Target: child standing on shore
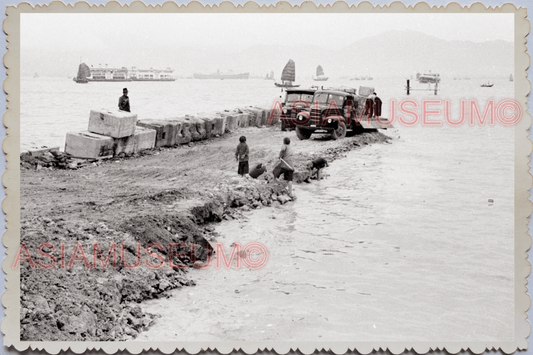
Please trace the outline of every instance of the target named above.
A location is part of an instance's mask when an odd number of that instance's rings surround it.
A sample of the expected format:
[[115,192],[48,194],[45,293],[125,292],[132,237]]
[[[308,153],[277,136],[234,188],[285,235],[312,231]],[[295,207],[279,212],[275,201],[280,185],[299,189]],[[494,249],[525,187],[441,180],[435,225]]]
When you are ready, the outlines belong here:
[[236,161],[240,162],[239,163],[238,168],[238,174],[242,175],[243,176],[249,172],[249,167],[248,163],[249,151],[248,145],[246,143],[246,137],[242,135],[239,139],[240,142],[237,147],[235,155]]

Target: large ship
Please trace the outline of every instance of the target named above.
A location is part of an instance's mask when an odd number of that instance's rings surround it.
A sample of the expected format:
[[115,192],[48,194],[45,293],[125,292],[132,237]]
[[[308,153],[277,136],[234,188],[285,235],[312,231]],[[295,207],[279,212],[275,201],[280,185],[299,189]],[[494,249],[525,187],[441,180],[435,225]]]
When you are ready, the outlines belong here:
[[78,83],[97,82],[118,82],[141,81],[175,81],[174,70],[170,68],[162,69],[138,69],[133,66],[131,70],[125,67],[118,68],[108,67],[89,67],[84,63],[81,62],[77,77],[73,79]]
[[248,79],[249,77],[249,73],[243,73],[235,74],[231,72],[225,73],[221,73],[218,69],[216,73],[208,74],[194,73],[193,76],[196,79],[218,79],[222,80],[231,79]]

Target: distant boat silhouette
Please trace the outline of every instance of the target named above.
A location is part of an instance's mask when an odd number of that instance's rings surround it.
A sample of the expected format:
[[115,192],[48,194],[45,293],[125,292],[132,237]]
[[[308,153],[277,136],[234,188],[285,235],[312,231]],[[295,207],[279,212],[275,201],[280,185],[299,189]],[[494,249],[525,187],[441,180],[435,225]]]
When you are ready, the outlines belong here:
[[72,79],[77,83],[87,83],[89,82],[88,77],[92,75],[91,74],[90,69],[87,64],[83,63],[82,62],[79,66],[78,72],[76,77]]
[[274,72],[272,70],[268,75],[268,72],[265,78],[267,80],[275,80],[274,76]]
[[330,78],[324,75],[323,67],[322,69],[321,65],[318,65],[317,69],[316,70],[316,77],[313,78],[313,80],[318,81],[326,81]]
[[514,75],[510,74],[509,81],[512,82],[513,82],[513,76]]
[[282,82],[281,84],[276,82],[275,81],[275,86],[279,87],[283,87],[287,88],[292,87],[298,87],[301,85],[292,84],[295,80],[295,62],[291,59],[290,59],[284,68],[282,72],[281,78]]
[[485,84],[481,84],[481,87],[491,87],[495,84],[494,83],[490,84],[491,83],[487,83]]

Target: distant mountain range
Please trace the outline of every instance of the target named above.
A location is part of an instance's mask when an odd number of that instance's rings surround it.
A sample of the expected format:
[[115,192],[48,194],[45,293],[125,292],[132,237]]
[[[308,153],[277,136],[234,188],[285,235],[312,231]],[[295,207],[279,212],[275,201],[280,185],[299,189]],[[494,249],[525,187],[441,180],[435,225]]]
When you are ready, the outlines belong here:
[[148,50],[132,48],[127,51],[115,48],[88,49],[85,53],[70,52],[66,49],[61,53],[51,49],[21,51],[21,68],[23,76],[33,76],[36,72],[41,76],[74,76],[80,61],[80,57],[87,58],[87,64],[96,66],[106,63],[111,67],[131,66],[161,68],[171,66],[177,75],[188,76],[195,72],[212,73],[218,69],[222,71],[247,72],[264,75],[273,70],[277,81],[284,66],[289,59],[296,61],[296,73],[299,78],[309,78],[314,75],[317,65],[322,65],[326,75],[332,77],[369,75],[374,77],[399,76],[403,77],[429,71],[440,73],[443,78],[455,76],[484,77],[506,76],[514,70],[514,47],[512,42],[498,40],[479,43],[468,41],[448,41],[419,32],[409,30],[383,32],[354,42],[347,41],[346,46],[340,49],[331,49],[310,45],[292,44],[289,36],[285,45],[281,46],[259,44],[243,49],[228,47],[207,48],[197,47],[155,47]]

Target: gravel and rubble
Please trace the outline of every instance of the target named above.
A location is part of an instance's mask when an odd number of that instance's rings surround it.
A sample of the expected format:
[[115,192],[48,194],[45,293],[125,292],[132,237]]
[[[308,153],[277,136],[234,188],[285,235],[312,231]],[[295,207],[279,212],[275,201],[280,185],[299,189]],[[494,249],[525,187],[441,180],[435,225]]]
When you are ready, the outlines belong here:
[[[141,155],[116,157],[108,161],[91,162],[80,169],[61,170],[72,161],[62,153],[50,153],[55,159],[43,164],[21,159],[21,246],[20,252],[21,310],[21,340],[56,341],[99,341],[132,339],[151,325],[157,315],[144,313],[138,304],[144,300],[169,296],[169,291],[177,288],[194,286],[194,281],[188,277],[187,269],[208,258],[214,252],[210,243],[218,239],[212,224],[239,218],[248,211],[278,204],[297,203],[288,195],[284,182],[274,179],[272,172],[284,136],[290,134],[274,128],[246,128],[225,136],[198,144],[169,148],[159,148]],[[371,132],[337,141],[318,139],[302,142],[294,141],[295,183],[311,183],[307,163],[320,155],[330,161],[341,158],[349,151],[374,143],[391,143],[391,138],[379,132]],[[251,150],[251,166],[260,161],[270,168],[257,179],[237,176],[234,152],[239,137],[245,133]]]

